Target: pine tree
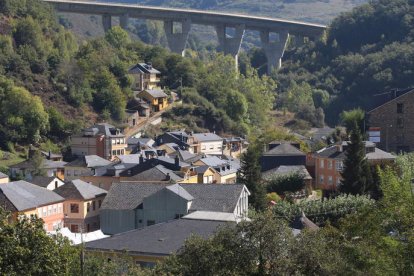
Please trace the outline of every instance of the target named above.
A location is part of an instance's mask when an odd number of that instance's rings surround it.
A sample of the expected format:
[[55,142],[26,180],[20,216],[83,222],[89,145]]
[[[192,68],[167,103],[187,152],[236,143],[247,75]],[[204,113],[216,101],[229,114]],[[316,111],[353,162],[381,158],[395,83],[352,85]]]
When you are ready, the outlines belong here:
[[341,184],[339,189],[341,193],[352,194],[354,195],[359,194],[363,194],[367,192],[372,186],[373,181],[370,167],[365,156],[365,147],[364,143],[362,139],[362,135],[357,124],[355,122],[353,129],[351,132],[350,142],[346,150],[346,157],[344,161],[344,169],[341,174],[342,178]]
[[254,208],[259,211],[266,209],[266,194],[265,187],[260,183],[261,177],[261,168],[259,162],[260,151],[256,149],[252,146],[242,155],[241,160],[241,166],[240,170],[238,174],[238,183],[243,184],[247,187],[251,194],[249,200]]

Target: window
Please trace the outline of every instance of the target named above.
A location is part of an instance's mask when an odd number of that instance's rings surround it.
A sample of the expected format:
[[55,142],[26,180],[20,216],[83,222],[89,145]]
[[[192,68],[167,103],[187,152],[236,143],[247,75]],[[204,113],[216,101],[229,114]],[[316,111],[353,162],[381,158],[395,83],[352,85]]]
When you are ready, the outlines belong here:
[[155,224],[155,221],[153,220],[147,220],[147,226],[150,226]]
[[322,158],[320,161],[320,168],[324,168],[324,161]]
[[323,184],[324,182],[324,175],[320,175],[320,183]]
[[332,169],[332,160],[328,160],[328,169]]
[[79,213],[79,204],[70,204],[70,212],[73,213]]
[[397,118],[397,127],[399,128],[403,128],[404,127],[403,120],[402,118]]
[[328,184],[331,185],[333,184],[333,177],[332,176],[328,176]]
[[342,171],[343,167],[343,165],[342,161],[336,161],[336,171]]
[[96,203],[94,200],[92,203],[92,210],[95,211],[96,207]]
[[87,212],[91,211],[90,210],[90,205],[91,205],[88,201],[87,206]]
[[55,181],[55,189],[58,188],[58,181]]
[[210,145],[209,149],[212,150],[214,149],[214,145]]
[[397,113],[402,114],[403,112],[403,106],[404,108],[403,103],[397,103]]
[[45,207],[43,207],[43,217],[47,216],[47,208]]
[[98,208],[101,208],[102,200],[98,200]]
[[112,153],[112,155],[116,155],[116,150],[113,150]]
[[71,232],[74,233],[78,233],[79,231],[79,226],[76,224],[71,224],[70,227]]

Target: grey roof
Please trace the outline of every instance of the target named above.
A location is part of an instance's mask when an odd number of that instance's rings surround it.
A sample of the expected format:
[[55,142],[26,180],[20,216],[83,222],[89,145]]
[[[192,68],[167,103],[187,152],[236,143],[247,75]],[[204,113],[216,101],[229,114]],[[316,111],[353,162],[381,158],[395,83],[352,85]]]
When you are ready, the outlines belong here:
[[66,199],[78,199],[83,200],[92,199],[98,196],[103,195],[107,193],[107,191],[105,190],[83,181],[79,179],[77,179],[69,182],[55,189],[54,191]]
[[303,178],[307,180],[312,179],[312,178],[305,166],[301,165],[293,165],[289,166],[280,166],[277,168],[263,172],[262,174],[262,178],[265,179],[269,180],[274,178],[275,177],[288,175],[292,174],[296,174],[296,173],[302,176],[303,176]]
[[192,135],[197,141],[201,142],[218,141],[223,141],[223,138],[219,136],[214,133],[196,133]]
[[143,199],[157,192],[166,187],[178,185],[186,191],[193,198],[190,210],[226,212],[233,212],[243,189],[245,185],[233,184],[168,184],[129,182],[125,182],[123,183],[114,183],[108,193],[102,205],[102,209],[129,210],[137,208],[143,201]]
[[[87,128],[85,128],[82,135],[85,135],[85,132],[93,133],[93,136],[99,135],[98,134],[107,136],[108,137],[124,137],[126,136],[122,134],[119,129],[112,125],[107,123],[99,123]],[[116,133],[119,132],[119,134]]]
[[203,162],[203,163],[211,167],[221,166],[229,164],[227,160],[223,160],[219,158],[216,156],[208,156],[199,160]]
[[46,151],[42,151],[40,152],[44,155],[42,156],[53,158],[62,158],[63,156],[62,154],[58,153],[58,154]]
[[0,185],[0,190],[17,211],[22,211],[35,208],[42,206],[47,205],[54,203],[63,201],[64,199],[59,195],[54,192],[30,183],[25,181],[16,181]]
[[203,174],[211,167],[207,165],[201,165],[203,166],[199,166],[195,168],[196,173],[199,174]]
[[[175,172],[167,168],[162,165],[157,165],[154,167],[152,167],[136,174],[130,176],[132,178],[139,181],[165,181],[169,180],[180,181],[182,180],[182,178],[178,176]],[[167,175],[169,175],[170,179],[167,179]]]
[[153,68],[151,64],[141,63],[139,63],[129,68],[128,73],[143,73],[160,74],[160,71],[156,70],[158,69]]
[[[208,156],[208,157],[200,159],[204,164],[213,168],[222,176],[228,175],[231,174],[236,173],[240,167],[240,165],[237,161],[233,160],[223,160],[216,156]],[[230,165],[230,168],[226,167]],[[221,168],[225,167],[224,170]]]
[[346,151],[339,151],[338,149],[338,145],[334,145],[322,149],[316,152],[314,156],[321,157],[335,159],[343,159],[346,157],[345,152]]
[[176,156],[178,156],[181,162],[182,161],[187,163],[191,163],[197,161],[202,158],[202,155],[200,154],[194,154],[188,151],[177,148],[179,149],[175,152],[168,155],[173,158]]
[[366,155],[367,159],[370,160],[395,160],[396,158],[397,157],[392,154],[377,148],[376,147],[374,152],[368,152]]
[[[173,158],[168,157],[164,156],[160,156],[156,159],[160,159],[158,160],[168,163],[173,164],[175,163],[175,159]],[[191,165],[185,162],[179,161],[179,166],[182,167],[188,167]]]
[[243,189],[244,189],[244,185],[234,184],[181,184],[181,186],[191,194],[194,198],[190,210],[193,211],[197,210],[201,211],[234,212],[236,206],[239,198]]
[[301,151],[297,148],[289,143],[283,143],[268,151],[263,154],[265,156],[305,156],[306,154]]
[[112,164],[112,162],[105,159],[96,155],[86,155],[88,156],[83,156],[79,157],[73,161],[64,165],[67,167],[81,167],[94,168],[106,166]]
[[46,176],[33,176],[31,180],[30,179],[30,183],[46,188],[55,178],[58,178],[55,176],[48,177]]
[[186,219],[208,220],[213,221],[231,221],[236,222],[237,220],[236,215],[233,213],[221,212],[201,211],[195,211],[184,216],[183,218]]
[[[42,161],[41,168],[45,169],[49,169],[62,168],[67,164],[67,162],[61,161],[54,161],[46,159],[43,159]],[[28,159],[30,160],[26,160],[14,165],[11,165],[10,168],[27,169],[34,169],[35,167],[32,160]]]
[[139,164],[139,161],[141,154],[129,154],[127,155],[117,155],[117,157],[120,161],[121,163],[128,164]]
[[194,199],[192,195],[191,195],[183,188],[178,184],[173,184],[175,185],[168,186],[165,188],[171,191],[181,197],[189,201],[193,200]]
[[135,145],[139,143],[141,144],[139,145],[145,145],[151,147],[154,145],[155,141],[153,139],[149,138],[139,138],[131,137],[127,139],[127,144],[131,144]]
[[328,127],[325,127],[321,128],[312,128],[310,132],[310,134],[314,140],[324,140],[329,136],[335,131],[335,129]]
[[107,195],[102,204],[102,209],[130,210],[137,208],[143,201],[144,198],[149,196],[169,185],[170,184],[138,183],[134,183],[113,183]]
[[193,235],[197,235],[206,238],[210,237],[217,231],[220,226],[229,225],[233,225],[233,223],[217,221],[200,220],[192,219],[179,219],[157,224],[143,228],[114,235],[111,237],[98,240],[86,243],[86,249],[91,250],[116,251],[124,251],[141,254],[164,255],[169,255],[178,251],[189,237]]
[[8,175],[1,172],[0,173],[0,179],[4,178],[8,178],[9,176]]
[[[168,97],[167,94],[165,94],[163,90],[159,89],[146,89],[148,90],[144,90],[148,93],[153,97],[156,98],[161,98]],[[138,96],[139,98],[139,94],[143,93],[142,92],[138,94]]]

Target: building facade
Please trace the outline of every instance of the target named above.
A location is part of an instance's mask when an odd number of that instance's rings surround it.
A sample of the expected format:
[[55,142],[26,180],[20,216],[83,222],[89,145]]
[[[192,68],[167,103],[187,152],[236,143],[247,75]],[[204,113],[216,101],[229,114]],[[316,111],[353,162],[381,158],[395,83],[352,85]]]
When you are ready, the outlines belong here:
[[71,146],[72,154],[76,156],[95,155],[99,156],[106,159],[110,160],[115,157],[113,156],[125,154],[127,145],[126,142],[126,136],[121,133],[120,129],[116,128],[109,124],[103,123],[101,124],[97,124],[89,128],[83,130],[82,134],[71,137]]
[[370,141],[377,143],[379,148],[388,152],[393,152],[397,153],[402,152],[409,152],[414,150],[414,90],[400,92],[396,91],[392,98],[381,105],[367,112],[367,122]]

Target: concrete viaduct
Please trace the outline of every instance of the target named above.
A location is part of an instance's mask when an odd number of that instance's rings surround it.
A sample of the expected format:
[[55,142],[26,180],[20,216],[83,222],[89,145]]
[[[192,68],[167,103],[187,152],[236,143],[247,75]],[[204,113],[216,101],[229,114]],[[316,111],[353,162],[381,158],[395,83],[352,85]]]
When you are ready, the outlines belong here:
[[212,26],[216,29],[219,45],[218,50],[231,55],[237,60],[245,30],[253,30],[259,32],[262,46],[268,61],[268,73],[274,68],[281,68],[281,62],[289,36],[293,34],[296,43],[303,43],[305,38],[314,39],[323,34],[326,26],[322,25],[281,19],[218,12],[171,8],[159,7],[142,6],[127,4],[109,3],[86,1],[54,0],[43,0],[54,6],[58,12],[101,15],[102,17],[102,22],[105,32],[111,28],[111,17],[115,16],[120,18],[120,26],[125,29],[127,27],[129,18],[137,18],[163,21],[165,32],[170,50],[177,53],[184,55],[188,37],[192,24],[207,25]]

